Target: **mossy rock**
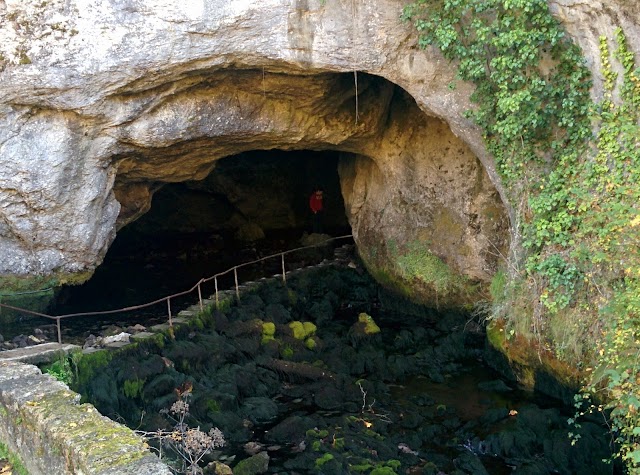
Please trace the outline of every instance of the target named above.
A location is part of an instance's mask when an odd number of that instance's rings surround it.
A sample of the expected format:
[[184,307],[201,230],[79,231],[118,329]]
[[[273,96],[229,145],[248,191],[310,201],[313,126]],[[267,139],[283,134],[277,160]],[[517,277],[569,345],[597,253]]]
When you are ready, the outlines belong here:
[[267,472],[269,463],[269,455],[265,452],[261,452],[257,454],[241,461],[233,468],[234,475],[258,475]]
[[310,350],[314,350],[317,346],[317,342],[315,338],[314,337],[310,337],[305,340],[305,344],[306,348]]
[[363,330],[365,334],[370,335],[376,334],[380,332],[380,328],[375,322],[371,316],[363,312],[358,315],[358,321],[365,324]]
[[262,332],[263,336],[271,336],[275,335],[276,329],[276,325],[272,322],[263,322],[262,327]]
[[276,326],[273,322],[263,322],[262,327],[262,332],[261,345],[265,345],[270,342],[275,340]]
[[293,337],[298,340],[304,340],[309,337],[315,334],[317,328],[316,325],[310,322],[293,321],[288,325],[291,331]]

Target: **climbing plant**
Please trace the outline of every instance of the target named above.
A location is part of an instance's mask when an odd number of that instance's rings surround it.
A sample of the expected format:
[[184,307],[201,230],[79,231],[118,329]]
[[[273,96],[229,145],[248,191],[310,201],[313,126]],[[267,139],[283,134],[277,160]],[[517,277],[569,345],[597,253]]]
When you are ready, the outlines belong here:
[[[592,376],[584,391],[579,411],[609,411],[612,430],[622,458],[634,474],[640,467],[640,200],[640,71],[636,68],[633,54],[628,50],[624,34],[619,28],[616,32],[616,48],[611,55],[607,38],[600,38],[601,61],[604,79],[604,97],[594,110],[595,122],[598,128],[592,160],[585,161],[583,169],[583,185],[573,183],[581,216],[575,235],[580,246],[572,249],[571,256],[584,271],[587,294],[582,304],[586,311],[596,312],[599,336],[596,342],[598,363],[592,371]],[[622,75],[620,79],[613,69],[612,60],[621,65]],[[587,396],[591,402],[586,409],[581,406]]]
[[[640,125],[640,75],[621,29],[617,31],[613,55],[609,49],[609,39],[601,38],[601,59],[605,95],[596,105],[589,100],[590,76],[578,48],[570,43],[549,11],[546,0],[418,0],[404,8],[403,17],[418,29],[420,47],[436,46],[446,58],[457,62],[459,78],[476,85],[471,100],[475,106],[466,114],[482,128],[487,148],[493,155],[517,216],[517,227],[512,234],[524,258],[510,263],[508,280],[500,286],[505,294],[496,298],[494,317],[535,337],[537,345],[584,369],[585,381],[584,395],[579,399],[601,401],[579,411],[598,410],[608,414],[621,457],[632,471],[640,468],[640,270],[640,187]],[[528,314],[528,329],[517,320]],[[617,63],[623,75],[619,78],[611,62]]]

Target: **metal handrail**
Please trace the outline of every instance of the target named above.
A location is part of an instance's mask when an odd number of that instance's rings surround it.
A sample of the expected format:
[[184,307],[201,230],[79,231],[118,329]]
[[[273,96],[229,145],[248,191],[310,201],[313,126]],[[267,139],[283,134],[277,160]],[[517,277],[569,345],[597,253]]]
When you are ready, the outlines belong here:
[[54,316],[6,304],[0,302],[0,307],[6,308],[45,318],[56,320],[58,343],[62,344],[61,331],[61,320],[72,317],[104,315],[126,312],[146,308],[157,304],[166,301],[167,305],[169,321],[169,325],[172,326],[171,299],[186,295],[198,289],[198,293],[200,308],[203,309],[203,304],[201,290],[201,285],[212,280],[215,282],[215,294],[216,306],[219,304],[217,279],[233,271],[235,284],[236,295],[238,299],[240,295],[237,274],[237,269],[280,256],[282,263],[282,275],[283,281],[286,285],[286,272],[284,262],[284,256],[291,253],[324,245],[332,241],[354,237],[350,234],[331,238],[316,244],[304,246],[273,254],[251,261],[240,264],[206,278],[202,278],[195,284],[190,289],[163,297],[143,304],[116,309],[103,311],[81,312]]

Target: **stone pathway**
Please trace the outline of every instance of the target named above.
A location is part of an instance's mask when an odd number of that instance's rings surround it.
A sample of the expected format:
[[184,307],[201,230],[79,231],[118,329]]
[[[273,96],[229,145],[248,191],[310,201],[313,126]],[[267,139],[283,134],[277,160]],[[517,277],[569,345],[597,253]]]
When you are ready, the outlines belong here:
[[[77,350],[82,350],[81,346],[70,344],[45,343],[11,350],[0,351],[0,362],[7,361],[15,361],[37,365],[50,363],[58,359],[61,355]],[[320,268],[328,266],[354,266],[352,261],[354,249],[354,245],[346,244],[334,250],[334,259],[326,259],[315,265],[298,268],[286,272],[287,278],[315,268]],[[130,334],[125,333],[126,337],[102,346],[102,348],[90,347],[83,350],[86,354],[104,349],[112,349],[119,348],[168,330],[171,326],[167,322],[152,326],[145,331]],[[186,323],[201,311],[199,302],[178,313],[172,320],[172,325],[177,326]],[[282,274],[276,274],[272,276],[262,278],[256,281],[247,281],[237,287],[240,295],[261,285],[270,280],[282,280]],[[219,291],[218,296],[219,302],[236,299],[235,288]],[[202,301],[204,307],[216,305],[214,294],[211,297]]]

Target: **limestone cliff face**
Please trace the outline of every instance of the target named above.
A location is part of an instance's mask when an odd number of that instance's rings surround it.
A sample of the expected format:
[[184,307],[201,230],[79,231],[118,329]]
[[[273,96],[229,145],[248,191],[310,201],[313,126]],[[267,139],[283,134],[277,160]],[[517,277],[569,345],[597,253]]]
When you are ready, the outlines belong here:
[[[298,0],[294,2],[227,0],[0,0],[0,185],[0,276],[51,276],[60,281],[86,278],[102,259],[119,228],[148,210],[152,194],[162,183],[204,179],[220,158],[255,149],[334,150],[344,153],[340,168],[343,196],[361,254],[372,269],[399,286],[425,284],[423,296],[428,296],[429,279],[421,279],[421,257],[475,281],[486,281],[496,266],[496,251],[504,247],[508,234],[507,211],[499,198],[505,194],[477,129],[461,115],[469,106],[470,87],[455,80],[455,69],[434,50],[417,50],[412,26],[400,23],[400,5],[395,1]],[[554,3],[559,16],[590,15],[590,6],[565,0]],[[615,16],[603,7],[602,13],[615,24]],[[577,25],[570,22],[579,41],[583,38]]]

